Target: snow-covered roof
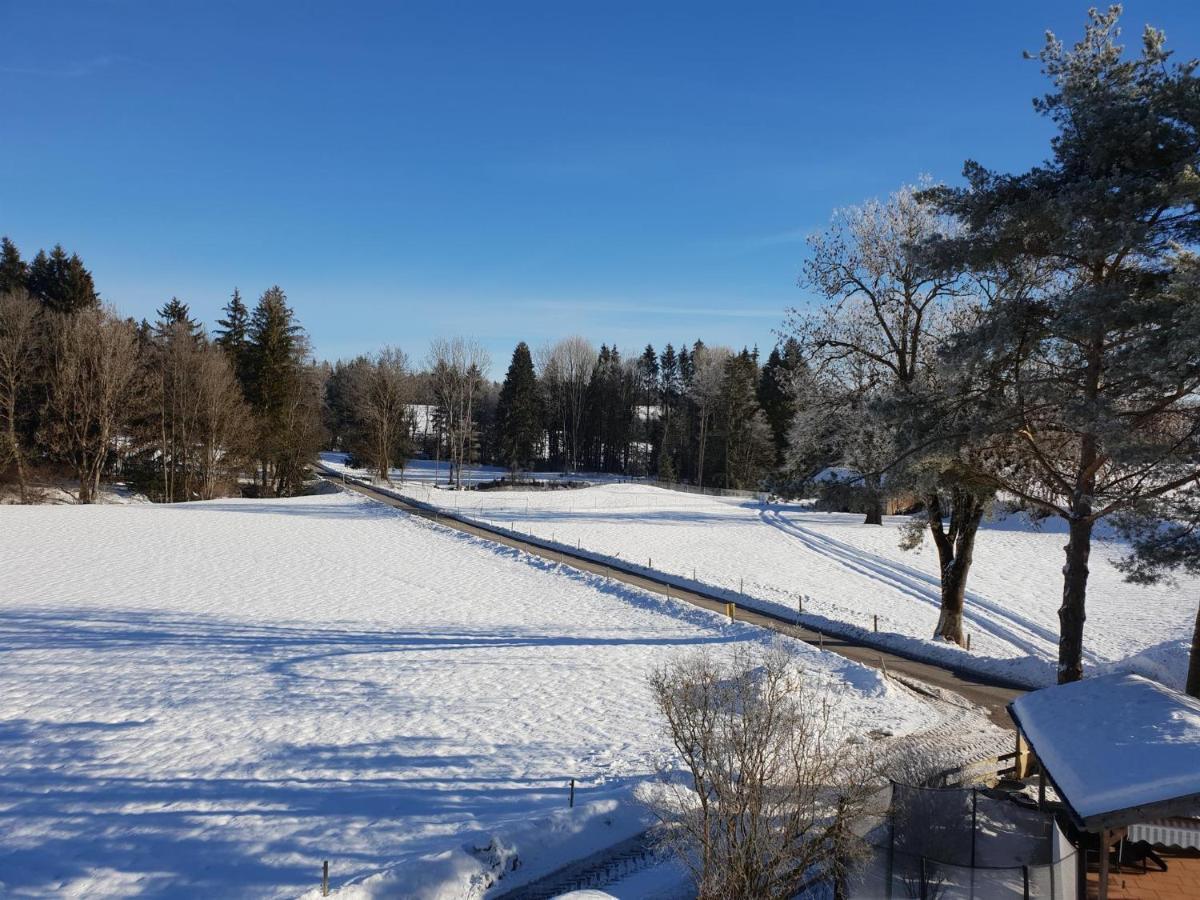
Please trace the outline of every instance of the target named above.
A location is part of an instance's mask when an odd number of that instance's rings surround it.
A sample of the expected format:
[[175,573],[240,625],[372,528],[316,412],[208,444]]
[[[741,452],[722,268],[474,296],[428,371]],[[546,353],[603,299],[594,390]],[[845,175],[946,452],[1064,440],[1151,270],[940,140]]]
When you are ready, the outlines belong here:
[[1135,674],[1112,674],[1038,690],[1022,696],[1008,706],[1013,717],[1079,824],[1092,831],[1173,815],[1200,814],[1200,701]]

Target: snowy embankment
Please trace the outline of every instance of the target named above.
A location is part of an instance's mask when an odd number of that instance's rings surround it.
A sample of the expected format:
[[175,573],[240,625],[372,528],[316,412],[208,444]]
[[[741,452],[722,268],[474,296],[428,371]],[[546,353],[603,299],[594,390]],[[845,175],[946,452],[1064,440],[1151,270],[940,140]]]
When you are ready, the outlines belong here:
[[[337,494],[276,501],[233,500],[171,506],[11,507],[0,508],[0,811],[0,894],[8,896],[295,896],[318,884],[322,860],[330,859],[333,885],[352,895],[479,897],[488,882],[507,870],[506,888],[639,831],[646,820],[631,797],[666,752],[645,682],[649,670],[673,654],[703,648],[725,653],[739,642],[766,640],[763,632],[703,611],[478,540],[353,496]],[[851,728],[902,733],[928,728],[937,717],[931,708],[871,670],[795,644],[809,672],[835,682]],[[576,809],[565,809],[570,777],[577,778]]]
[[[883,527],[862,525],[858,515],[813,512],[799,504],[770,504],[677,493],[642,484],[609,484],[568,491],[455,492],[435,489],[427,482],[398,482],[391,488],[402,495],[482,522],[637,569],[658,573],[681,585],[706,588],[741,603],[796,617],[816,628],[861,639],[942,664],[1034,686],[1054,683],[1065,530],[1057,519],[1034,526],[1022,515],[985,523],[978,537],[965,611],[970,651],[932,639],[940,605],[936,551],[928,539],[916,552],[899,549],[903,517],[888,517]],[[1200,579],[1182,578],[1178,585],[1137,586],[1126,583],[1110,562],[1126,552],[1120,543],[1099,539],[1093,548],[1085,639],[1085,665],[1089,671],[1127,669],[1182,688],[1192,627],[1200,594]],[[346,469],[335,454],[326,454],[324,465],[341,472]]]

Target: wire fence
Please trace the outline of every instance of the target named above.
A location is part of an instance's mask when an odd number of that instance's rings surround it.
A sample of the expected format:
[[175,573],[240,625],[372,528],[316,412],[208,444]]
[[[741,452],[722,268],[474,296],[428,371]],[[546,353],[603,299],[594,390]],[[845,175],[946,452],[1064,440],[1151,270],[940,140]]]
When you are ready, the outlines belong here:
[[[625,524],[656,523],[713,526],[759,524],[759,516],[768,516],[786,535],[794,530],[812,537],[778,510],[765,496],[756,499],[755,515],[747,521],[745,501],[727,509],[706,495],[647,490],[631,494],[597,485],[586,491],[549,491],[539,494],[458,490],[420,480],[385,480],[360,470],[325,464],[326,471],[385,491],[401,499],[519,539],[648,578],[684,590],[695,590],[720,600],[782,618],[821,633],[845,637],[895,650],[899,638],[906,654],[931,661],[945,660],[950,650],[908,647],[914,635],[912,618],[896,616],[894,605],[880,601],[876,595],[864,596],[835,591],[812,593],[799,590],[786,571],[739,564],[737,552],[714,557],[697,544],[686,553],[666,545],[656,548],[631,539]],[[974,637],[976,651],[985,655],[1005,652],[986,632],[967,635],[968,647]],[[909,576],[903,573],[896,577],[907,583]]]

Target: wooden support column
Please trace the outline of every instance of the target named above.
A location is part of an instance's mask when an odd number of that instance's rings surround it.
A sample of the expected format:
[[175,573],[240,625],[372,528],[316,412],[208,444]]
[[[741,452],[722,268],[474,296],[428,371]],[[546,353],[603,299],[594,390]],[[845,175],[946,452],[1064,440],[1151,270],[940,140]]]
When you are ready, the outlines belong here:
[[1098,900],[1108,900],[1109,851],[1110,832],[1105,828],[1100,835],[1100,859],[1099,863]]
[[1014,762],[1015,774],[1016,780],[1023,780],[1030,772],[1030,753],[1029,746],[1024,737],[1023,733],[1018,729],[1016,733],[1015,744],[1015,757]]

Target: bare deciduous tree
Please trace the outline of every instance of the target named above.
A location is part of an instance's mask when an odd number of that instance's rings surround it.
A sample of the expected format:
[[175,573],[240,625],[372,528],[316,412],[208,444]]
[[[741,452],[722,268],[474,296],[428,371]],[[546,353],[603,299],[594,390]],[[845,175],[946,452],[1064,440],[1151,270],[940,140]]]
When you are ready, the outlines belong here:
[[49,320],[48,385],[47,420],[44,424],[46,442],[52,450],[73,463],[79,481],[78,500],[81,504],[94,502],[101,476],[118,441],[125,437],[123,430],[131,415],[131,393],[139,372],[136,330],[131,322],[119,319],[111,309],[84,309],[74,313],[52,315]]
[[[811,448],[813,437],[836,455],[832,461],[853,468],[861,477],[867,500],[867,524],[882,524],[884,493],[904,480],[894,468],[885,484],[880,475],[914,444],[934,445],[927,431],[941,427],[943,419],[923,429],[913,409],[945,407],[948,384],[938,376],[938,346],[973,317],[977,305],[965,298],[971,287],[960,268],[942,266],[929,251],[930,242],[955,236],[960,230],[956,220],[941,213],[913,186],[904,186],[886,200],[838,211],[830,229],[809,239],[810,257],[805,267],[804,284],[819,291],[830,302],[816,313],[790,312],[789,325],[807,356],[819,394],[799,418],[809,427],[794,430],[802,451]],[[909,460],[907,485],[924,501],[924,520],[939,555],[942,602],[936,636],[963,644],[963,605],[975,538],[986,503],[993,492],[969,476],[960,448],[942,442],[936,454],[927,452]],[[919,543],[922,531],[910,531],[909,547]],[[891,415],[878,416],[878,407],[891,405]]]
[[727,364],[733,354],[729,348],[720,346],[711,347],[700,345],[692,355],[693,375],[688,387],[688,393],[696,407],[699,427],[697,474],[698,486],[703,488],[706,448],[714,414],[724,392]]
[[[801,283],[825,296],[829,304],[815,312],[789,310],[788,328],[796,338],[829,403],[844,410],[861,409],[882,393],[906,390],[933,365],[935,344],[949,332],[952,320],[950,313],[960,292],[961,276],[946,272],[926,259],[924,248],[930,239],[955,232],[955,223],[921,200],[916,186],[904,186],[884,201],[876,200],[837,211],[829,228],[808,238],[809,253]],[[868,495],[867,524],[882,524],[882,484],[877,469],[859,469]],[[813,411],[832,428],[841,423],[854,430],[853,416],[835,416],[829,412]],[[845,435],[832,446],[851,451],[859,445],[853,435]],[[860,465],[867,461],[846,458],[830,460],[839,465]]]
[[490,358],[485,348],[475,340],[455,338],[434,340],[429,355],[429,365],[435,397],[445,416],[450,459],[456,486],[462,489],[462,467],[469,459],[475,433],[474,418],[485,374],[490,368]]
[[411,394],[411,376],[408,360],[403,351],[393,347],[386,347],[365,361],[366,365],[354,369],[354,379],[352,400],[355,416],[362,428],[365,454],[382,479],[390,481],[390,469],[393,462],[402,461],[406,436],[408,432],[408,405]]
[[29,297],[23,288],[0,294],[0,417],[3,421],[5,438],[4,451],[0,456],[0,461],[8,458],[13,462],[17,474],[21,503],[30,502],[25,467],[25,451],[22,445],[18,423],[22,400],[33,375],[38,345],[38,303]]
[[539,374],[549,395],[548,399],[550,408],[555,411],[562,424],[562,431],[564,468],[568,471],[578,470],[582,432],[586,410],[588,388],[598,357],[595,347],[583,337],[574,335],[538,351],[538,364]]
[[216,498],[222,479],[236,478],[243,464],[249,460],[253,429],[251,412],[244,398],[231,359],[217,345],[204,345],[197,357],[193,381],[195,387],[196,461],[200,498],[206,500]]
[[815,876],[843,887],[850,869],[865,851],[853,828],[877,788],[867,751],[845,739],[827,691],[809,682],[784,649],[762,652],[737,651],[724,663],[705,653],[682,657],[656,670],[650,682],[669,737],[687,770],[686,780],[665,777],[665,789],[651,808],[664,828],[665,839],[691,873],[702,900],[728,900],[794,897]]

